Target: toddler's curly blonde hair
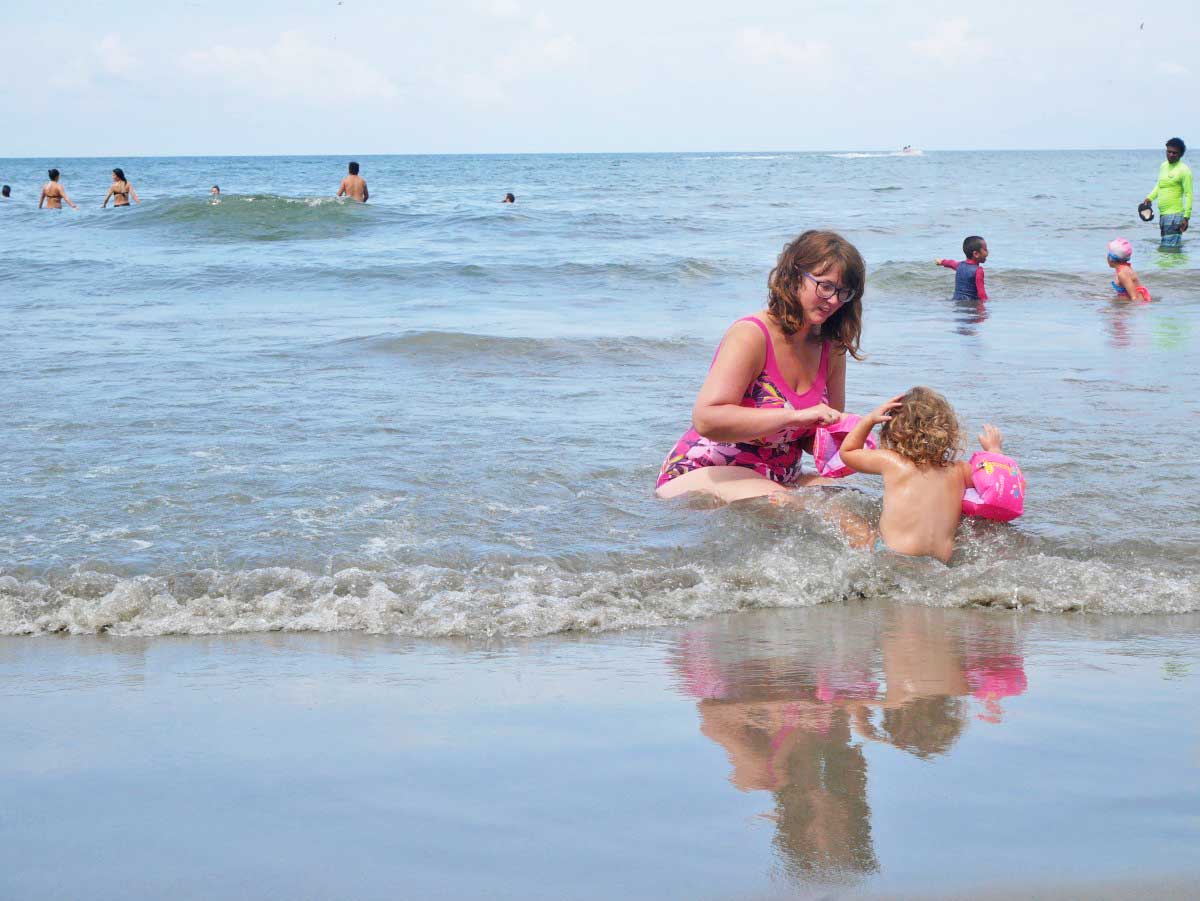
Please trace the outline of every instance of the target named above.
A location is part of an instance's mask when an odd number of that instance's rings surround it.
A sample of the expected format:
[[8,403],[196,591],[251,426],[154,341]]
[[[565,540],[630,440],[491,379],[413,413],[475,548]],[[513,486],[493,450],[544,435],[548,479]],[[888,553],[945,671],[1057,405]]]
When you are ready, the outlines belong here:
[[960,427],[954,410],[941,394],[927,387],[918,386],[912,388],[901,397],[901,405],[891,413],[892,418],[883,424],[881,431],[881,446],[891,449],[920,466],[946,466],[954,463],[963,448]]

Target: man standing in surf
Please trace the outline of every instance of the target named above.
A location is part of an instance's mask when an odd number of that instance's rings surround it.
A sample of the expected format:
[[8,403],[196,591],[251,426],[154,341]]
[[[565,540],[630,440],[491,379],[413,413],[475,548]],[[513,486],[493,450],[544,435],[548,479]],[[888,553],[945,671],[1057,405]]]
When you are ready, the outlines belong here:
[[1157,198],[1160,226],[1160,248],[1181,247],[1182,234],[1188,230],[1193,198],[1193,182],[1191,169],[1181,161],[1187,147],[1181,138],[1173,137],[1166,142],[1166,160],[1160,166],[1158,180],[1153,190],[1144,200],[1147,205]]
[[366,182],[359,174],[359,164],[352,160],[348,165],[348,175],[343,178],[336,196],[338,197],[347,196],[360,203],[366,203],[369,197],[369,193]]

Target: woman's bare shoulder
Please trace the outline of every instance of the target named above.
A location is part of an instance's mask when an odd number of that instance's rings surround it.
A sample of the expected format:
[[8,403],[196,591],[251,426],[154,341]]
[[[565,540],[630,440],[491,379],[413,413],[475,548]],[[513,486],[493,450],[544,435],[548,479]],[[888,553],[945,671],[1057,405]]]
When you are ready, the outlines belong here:
[[[725,342],[732,340],[743,346],[762,348],[765,344],[765,336],[761,328],[748,318],[743,318],[736,321],[729,326],[725,334]],[[762,316],[755,316],[761,320]]]

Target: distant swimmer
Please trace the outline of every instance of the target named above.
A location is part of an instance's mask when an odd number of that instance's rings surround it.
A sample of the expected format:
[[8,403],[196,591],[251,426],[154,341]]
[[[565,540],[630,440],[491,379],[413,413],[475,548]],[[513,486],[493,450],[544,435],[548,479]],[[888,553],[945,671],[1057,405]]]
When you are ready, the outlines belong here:
[[937,265],[956,270],[954,300],[966,299],[987,301],[988,297],[985,290],[983,265],[988,257],[988,249],[986,241],[981,236],[968,236],[963,242],[964,261],[957,261],[946,259],[938,259],[934,261]]
[[348,165],[349,174],[343,178],[336,196],[341,197],[345,195],[361,203],[367,202],[369,198],[369,192],[366,182],[359,174],[359,166],[357,162],[351,161]]
[[126,178],[122,169],[118,167],[112,170],[112,183],[102,203],[102,208],[106,207],[110,198],[113,202],[114,208],[130,206],[130,200],[140,205],[140,201],[131,185]]
[[504,199],[500,202],[510,204],[514,204],[516,199],[514,193],[506,193]]
[[1166,159],[1160,166],[1158,180],[1152,192],[1146,196],[1144,203],[1149,204],[1157,198],[1160,227],[1160,247],[1180,247],[1182,242],[1182,234],[1188,230],[1193,200],[1193,179],[1191,169],[1181,160],[1187,150],[1184,141],[1176,136],[1166,141]]
[[0,197],[6,199],[10,198],[11,194],[11,190],[10,186],[6,184],[0,187]]
[[61,209],[64,200],[73,210],[79,208],[72,202],[62,186],[58,181],[60,174],[59,170],[53,168],[48,171],[49,181],[43,186],[39,200],[38,208]]
[[210,191],[210,195],[217,196],[221,194],[221,190],[218,185],[213,185]]

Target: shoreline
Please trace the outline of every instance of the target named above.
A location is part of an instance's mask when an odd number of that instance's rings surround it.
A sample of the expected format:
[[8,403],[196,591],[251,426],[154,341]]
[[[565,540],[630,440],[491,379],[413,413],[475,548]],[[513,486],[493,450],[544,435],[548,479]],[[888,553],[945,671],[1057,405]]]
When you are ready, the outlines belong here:
[[856,602],[807,609],[746,612],[672,627],[506,641],[430,640],[344,633],[137,637],[0,638],[0,690],[7,714],[0,729],[1,895],[49,897],[322,897],[432,896],[634,897],[987,896],[1028,889],[1038,897],[1072,897],[1136,886],[1167,894],[1200,870],[1182,865],[1200,835],[1196,724],[1176,715],[1200,701],[1200,615],[1064,617]]

